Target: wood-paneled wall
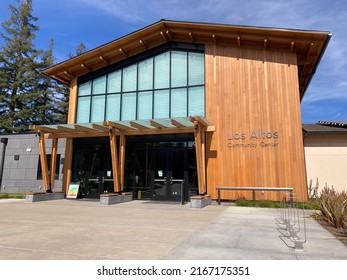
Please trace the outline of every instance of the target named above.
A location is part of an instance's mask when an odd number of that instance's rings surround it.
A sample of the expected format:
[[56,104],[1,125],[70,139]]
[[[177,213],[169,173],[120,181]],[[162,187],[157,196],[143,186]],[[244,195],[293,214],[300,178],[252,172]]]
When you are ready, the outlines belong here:
[[[300,106],[297,61],[295,52],[281,52],[212,45],[206,45],[205,81],[206,87],[206,118],[216,126],[216,131],[212,134],[207,133],[207,184],[208,192],[214,200],[217,196],[216,186],[294,187],[299,200],[307,200],[307,192]],[[285,193],[271,192],[262,193],[256,192],[257,199],[274,200],[280,200]],[[222,192],[222,199],[235,199],[241,196],[251,200],[251,192]]]

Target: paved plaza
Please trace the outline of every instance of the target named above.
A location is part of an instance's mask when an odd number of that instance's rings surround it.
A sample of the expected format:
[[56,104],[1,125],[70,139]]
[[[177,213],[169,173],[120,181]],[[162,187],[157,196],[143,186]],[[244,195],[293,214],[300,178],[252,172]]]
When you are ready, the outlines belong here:
[[[306,226],[307,240],[303,245],[303,250],[297,250],[286,235],[281,224],[281,210],[264,208],[238,207],[227,204],[218,205],[214,204],[201,209],[190,208],[190,204],[181,205],[176,203],[145,201],[134,201],[107,206],[101,205],[98,200],[60,200],[32,203],[14,199],[12,200],[0,200],[0,259],[5,260],[144,260],[301,260],[347,260],[347,248],[306,213]],[[297,235],[303,239],[303,228]]]

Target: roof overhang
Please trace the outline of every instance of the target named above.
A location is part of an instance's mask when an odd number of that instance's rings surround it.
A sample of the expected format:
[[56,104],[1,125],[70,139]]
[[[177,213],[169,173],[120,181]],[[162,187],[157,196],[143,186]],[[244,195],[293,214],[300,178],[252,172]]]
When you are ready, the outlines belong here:
[[94,123],[76,124],[43,125],[34,125],[30,127],[31,130],[35,130],[40,133],[44,133],[47,138],[74,138],[97,137],[107,136],[112,129],[116,134],[129,135],[143,135],[164,134],[193,133],[197,123],[204,127],[207,132],[212,132],[216,129],[208,120],[200,116],[190,117],[169,118],[145,120],[123,121],[119,121],[115,122],[111,121],[98,122]]
[[142,29],[98,47],[78,56],[51,67],[43,71],[44,74],[56,80],[69,85],[72,79],[84,75],[138,54],[168,42],[187,42],[197,44],[215,44],[238,47],[293,52],[297,53],[297,59],[299,82],[300,97],[302,99],[309,84],[323,55],[331,36],[330,32],[269,28],[241,26],[218,24],[186,22],[162,20]]

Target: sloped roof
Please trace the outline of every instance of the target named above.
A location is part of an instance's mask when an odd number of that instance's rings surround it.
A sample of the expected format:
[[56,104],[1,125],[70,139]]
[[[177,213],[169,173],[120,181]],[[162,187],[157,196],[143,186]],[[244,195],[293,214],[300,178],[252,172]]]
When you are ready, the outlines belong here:
[[324,125],[318,124],[303,124],[302,126],[305,134],[347,134],[347,126],[346,128],[331,126]]
[[313,76],[331,36],[330,32],[285,29],[243,26],[219,24],[188,22],[165,20],[161,20],[153,24],[91,50],[83,54],[55,65],[43,71],[43,73],[65,84],[69,84],[73,78],[78,77],[106,66],[123,60],[168,42],[184,42],[200,44],[216,44],[239,47],[263,49],[268,50],[277,50],[297,53],[297,57],[300,95],[302,98]]

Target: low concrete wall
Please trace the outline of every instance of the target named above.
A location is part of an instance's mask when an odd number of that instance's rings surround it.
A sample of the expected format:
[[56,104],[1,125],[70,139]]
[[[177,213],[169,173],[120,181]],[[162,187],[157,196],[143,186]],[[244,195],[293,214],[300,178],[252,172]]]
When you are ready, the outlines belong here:
[[212,202],[210,196],[192,196],[190,199],[190,207],[193,208],[203,208],[211,204]]
[[65,193],[63,192],[45,193],[46,192],[30,192],[26,194],[26,202],[35,202],[51,200],[64,199],[65,197]]
[[108,205],[120,203],[127,202],[132,200],[132,194],[130,193],[119,194],[111,193],[100,194],[100,204],[104,205]]

